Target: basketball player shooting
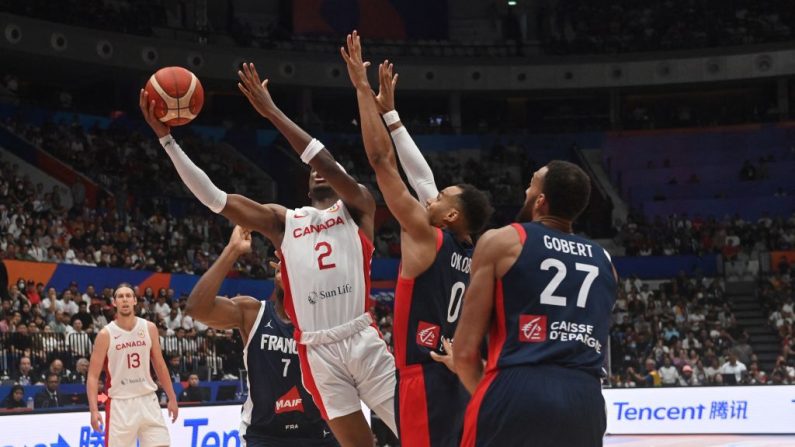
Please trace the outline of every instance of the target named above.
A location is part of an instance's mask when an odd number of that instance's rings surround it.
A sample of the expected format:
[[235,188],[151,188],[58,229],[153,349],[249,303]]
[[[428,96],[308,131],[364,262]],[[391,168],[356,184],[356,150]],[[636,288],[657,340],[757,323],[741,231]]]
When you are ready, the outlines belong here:
[[170,446],[170,438],[156,394],[157,386],[150,375],[150,361],[153,365],[158,379],[168,398],[167,409],[173,423],[179,417],[177,400],[161,349],[159,336],[155,324],[134,315],[137,299],[130,284],[122,284],[113,293],[113,304],[117,311],[115,320],[102,329],[97,336],[91,357],[86,385],[87,398],[91,416],[91,426],[97,432],[103,424],[97,403],[99,375],[104,366],[106,377],[106,390],[109,397],[105,404],[105,447],[127,447],[136,445],[136,439],[141,447]]
[[370,260],[372,256],[375,203],[369,191],[347,174],[318,140],[314,139],[286,116],[274,103],[267,88],[268,79],[261,81],[253,64],[244,64],[241,71],[239,87],[255,109],[282,133],[303,162],[311,166],[309,182],[311,206],[293,210],[274,204],[260,204],[240,195],[226,193],[215,186],[204,172],[189,159],[170,134],[170,129],[154,116],[154,103],[142,89],[139,104],[147,122],[157,135],[184,183],[204,205],[240,226],[262,233],[279,249],[285,293],[285,311],[294,325],[303,382],[339,442],[345,446],[372,446],[372,434],[361,409],[360,399],[396,433],[394,414],[395,367],[393,358],[379,334],[369,313]]
[[267,447],[334,446],[338,445],[301,382],[298,354],[293,336],[294,328],[284,310],[284,294],[281,283],[281,276],[277,265],[276,288],[273,301],[262,301],[250,296],[238,296],[231,299],[217,295],[223,281],[239,257],[251,251],[251,232],[236,225],[227,245],[219,257],[197,283],[189,296],[186,308],[187,314],[215,329],[238,328],[245,341],[244,362],[248,375],[248,397],[243,406],[240,433],[246,447]]
[[[455,446],[459,444],[464,412],[469,396],[454,373],[444,365],[435,362],[431,354],[441,350],[443,338],[453,337],[464,292],[469,279],[470,260],[473,244],[473,235],[481,231],[492,213],[486,194],[467,184],[449,186],[422,204],[412,196],[401,178],[389,134],[379,115],[378,100],[391,102],[396,78],[391,75],[392,66],[387,61],[379,66],[380,90],[378,99],[372,92],[366,73],[367,63],[363,62],[360,37],[355,30],[347,39],[347,51],[341,50],[352,82],[357,92],[365,151],[388,207],[401,226],[401,264],[395,296],[394,335],[399,397],[395,399],[401,442],[408,446]],[[421,156],[415,163],[425,162]]]
[[[509,446],[601,446],[606,426],[605,402],[602,396],[600,380],[606,353],[612,309],[616,298],[617,278],[608,253],[591,240],[573,234],[572,223],[588,205],[591,189],[590,179],[580,167],[565,161],[553,161],[533,174],[517,223],[485,233],[478,243],[473,257],[471,277],[453,347],[456,371],[465,386],[473,395],[466,412],[462,447]],[[488,329],[488,360],[484,377],[480,348]]]

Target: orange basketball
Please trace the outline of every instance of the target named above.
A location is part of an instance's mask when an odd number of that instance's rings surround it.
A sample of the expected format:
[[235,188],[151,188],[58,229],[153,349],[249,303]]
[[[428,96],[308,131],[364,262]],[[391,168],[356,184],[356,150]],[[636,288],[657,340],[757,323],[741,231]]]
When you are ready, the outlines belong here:
[[155,101],[154,115],[162,122],[170,126],[178,126],[186,124],[193,120],[200,113],[204,99],[204,91],[199,79],[191,72],[184,68],[175,66],[162,68],[152,75],[146,84],[145,89],[148,93],[150,99]]

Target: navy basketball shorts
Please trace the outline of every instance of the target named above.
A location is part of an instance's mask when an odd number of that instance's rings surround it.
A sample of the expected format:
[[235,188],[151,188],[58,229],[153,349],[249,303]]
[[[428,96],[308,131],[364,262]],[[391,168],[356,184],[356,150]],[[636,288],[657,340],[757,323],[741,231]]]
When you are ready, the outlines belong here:
[[417,364],[398,369],[396,386],[395,411],[401,445],[413,447],[454,447],[460,444],[464,415],[469,397],[456,375],[440,363]]
[[546,446],[601,447],[606,427],[605,401],[602,394],[600,381],[592,375],[581,371],[553,366],[543,365],[539,366],[517,366],[487,373],[472,398],[466,412],[462,447]]

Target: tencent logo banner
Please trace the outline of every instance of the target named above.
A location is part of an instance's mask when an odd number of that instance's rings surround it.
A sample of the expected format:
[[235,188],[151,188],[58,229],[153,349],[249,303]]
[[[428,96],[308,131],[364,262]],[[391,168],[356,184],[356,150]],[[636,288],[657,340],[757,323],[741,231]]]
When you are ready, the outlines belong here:
[[603,389],[608,419],[607,434],[795,434],[795,386],[759,386],[694,387],[637,389]]

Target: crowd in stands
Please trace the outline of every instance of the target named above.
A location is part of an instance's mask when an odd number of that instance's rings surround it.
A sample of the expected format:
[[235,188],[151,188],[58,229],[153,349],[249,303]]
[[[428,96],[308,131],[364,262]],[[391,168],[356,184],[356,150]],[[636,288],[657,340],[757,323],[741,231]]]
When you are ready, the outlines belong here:
[[614,53],[672,50],[765,43],[792,39],[795,26],[795,10],[772,0],[741,0],[729,2],[717,0],[669,0],[662,2],[636,2],[629,0],[614,0],[598,2],[584,0],[558,1],[543,16],[542,39],[545,50],[551,54]]
[[[613,53],[672,50],[766,43],[792,39],[795,25],[795,12],[772,0],[743,0],[728,2],[717,0],[670,0],[662,2],[640,3],[629,0],[612,0],[605,2],[590,2],[586,0],[541,2],[536,10],[538,15],[527,19],[539,23],[539,39],[545,52],[551,54]],[[135,2],[131,1],[69,0],[61,9],[53,9],[50,3],[42,0],[0,0],[0,9],[18,14],[75,25],[151,36],[156,28],[174,28],[193,32],[198,42],[206,43],[211,35],[226,36],[240,46],[327,52],[339,44],[335,39],[314,36],[310,39],[292,33],[292,5],[285,3],[283,10],[264,25],[241,20],[231,8],[227,13],[225,22],[209,20],[206,14],[180,7],[168,7],[160,1]],[[525,37],[515,13],[500,14],[493,10],[490,14],[493,21],[501,21],[502,35],[496,42],[452,42],[445,40],[384,41],[377,44],[380,53],[396,56],[515,56],[524,54],[526,49],[521,42]]]
[[775,365],[771,377],[789,379],[791,383],[795,383],[795,335],[795,280],[793,276],[795,272],[793,264],[795,260],[783,256],[770,272],[762,276],[760,283],[759,297],[762,307],[769,315],[768,320],[770,325],[779,336],[781,341],[781,347],[779,355],[776,359]]
[[687,215],[672,215],[665,218],[658,217],[650,221],[639,213],[632,213],[625,223],[618,224],[617,244],[626,248],[626,254],[632,256],[719,253],[728,261],[760,262],[762,253],[775,250],[795,250],[795,213],[787,217],[778,217],[762,216],[756,222],[743,220],[739,215],[725,217],[718,219],[695,214],[692,218]]
[[795,374],[779,380],[771,378],[771,372],[762,371],[749,343],[750,335],[737,321],[724,295],[725,285],[722,280],[708,278],[688,277],[683,273],[670,281],[661,283],[656,291],[649,284],[634,278],[624,280],[614,311],[614,324],[611,330],[611,369],[610,384],[615,387],[700,386],[708,385],[786,383],[795,380]]
[[[176,273],[203,273],[221,252],[232,229],[227,220],[206,212],[189,195],[154,139],[141,137],[136,133],[119,128],[85,130],[77,124],[70,126],[52,124],[41,127],[26,125],[10,120],[5,123],[35,145],[50,152],[94,180],[112,194],[101,192],[94,207],[87,206],[85,186],[77,181],[70,190],[54,187],[47,191],[41,183],[36,184],[13,163],[0,158],[0,256],[7,259],[53,262]],[[183,144],[222,187],[256,197],[264,194],[260,183],[228,155],[221,157],[220,149],[197,138],[188,137]],[[266,265],[269,243],[257,236],[252,254],[241,259],[236,268],[237,276],[258,277],[272,276]],[[181,216],[171,212],[175,197],[184,197]]]
[[[115,309],[111,304],[113,290],[107,287],[99,290],[89,283],[83,288],[73,281],[63,292],[19,277],[2,295],[0,313],[0,380],[24,386],[35,385],[85,384],[89,359],[96,334],[115,317]],[[238,332],[214,330],[185,314],[186,296],[176,296],[173,289],[159,289],[156,294],[150,287],[140,291],[135,287],[138,300],[136,311],[138,316],[154,322],[158,328],[162,350],[167,360],[170,374],[175,382],[188,382],[193,374],[202,379],[237,379],[242,365],[242,341]],[[36,408],[67,405],[66,401],[40,404],[37,397]]]

